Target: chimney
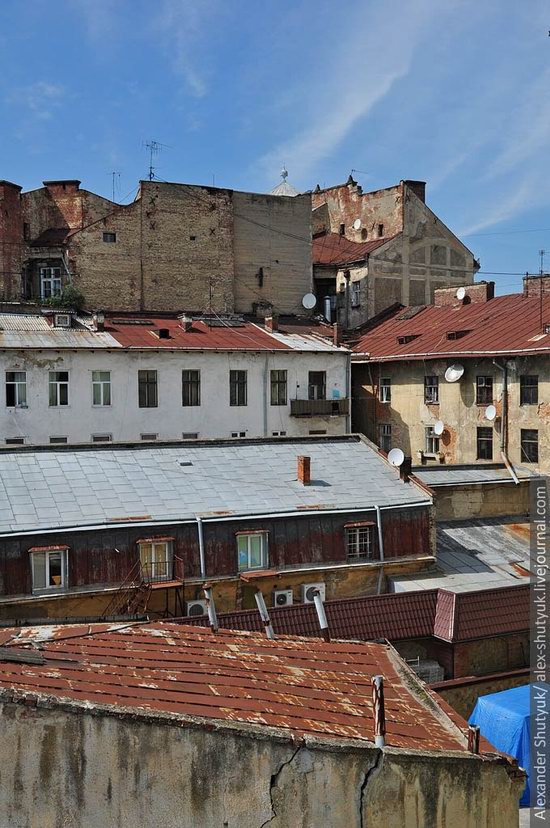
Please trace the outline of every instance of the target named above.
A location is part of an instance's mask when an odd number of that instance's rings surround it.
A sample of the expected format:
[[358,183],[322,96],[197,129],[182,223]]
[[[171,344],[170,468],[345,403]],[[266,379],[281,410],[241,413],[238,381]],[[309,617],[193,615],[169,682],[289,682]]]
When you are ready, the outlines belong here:
[[50,180],[46,181],[43,181],[43,185],[50,191],[54,192],[68,192],[73,193],[79,190],[81,181],[77,180]]
[[333,336],[333,346],[337,346],[341,343],[342,337],[342,333],[339,325],[336,321],[331,328],[333,328],[332,332]]
[[309,485],[311,481],[310,460],[310,456],[298,456],[297,461],[298,462],[297,471],[298,481],[302,483],[304,486]]
[[185,315],[181,315],[179,318],[180,325],[185,332],[192,330],[192,319],[188,317]]
[[99,332],[104,332],[105,318],[103,311],[95,311],[92,316],[92,324],[94,331]]
[[278,331],[279,325],[279,319],[277,315],[273,314],[270,314],[265,317],[265,326],[266,330],[273,332]]
[[404,482],[408,482],[412,471],[412,458],[406,456],[403,461],[403,462],[399,468],[400,479]]
[[412,190],[419,199],[425,204],[425,200],[426,182],[413,180],[404,180],[403,184],[404,183],[408,189]]
[[550,293],[550,274],[536,275],[532,275],[526,274],[523,278],[523,295],[525,298],[532,297],[540,297],[541,293],[543,294]]
[[434,305],[439,307],[444,306],[458,306],[468,304],[485,303],[494,298],[494,293],[495,285],[494,281],[482,282],[461,286],[436,289],[434,292]]

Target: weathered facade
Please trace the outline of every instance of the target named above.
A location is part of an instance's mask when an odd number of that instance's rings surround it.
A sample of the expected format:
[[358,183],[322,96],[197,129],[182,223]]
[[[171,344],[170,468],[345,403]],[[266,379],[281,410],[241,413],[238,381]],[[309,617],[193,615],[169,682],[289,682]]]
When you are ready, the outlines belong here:
[[83,294],[88,309],[237,312],[254,312],[254,305],[287,313],[300,309],[302,296],[311,290],[311,195],[291,197],[237,192],[230,189],[141,180],[135,201],[123,206],[81,188],[79,181],[48,181],[39,189],[21,194],[18,186],[0,181],[0,201],[4,206],[0,235],[2,281],[0,299],[46,299],[59,294],[70,283]]
[[[336,320],[347,328],[356,328],[394,304],[419,305],[432,302],[436,288],[471,283],[479,266],[473,255],[425,204],[425,182],[402,181],[396,186],[367,193],[350,177],[346,184],[324,189],[317,188],[312,195],[314,245],[313,249],[314,279],[318,297],[331,296]],[[332,255],[327,256],[327,247]]]
[[[353,428],[366,434],[386,451],[398,446],[416,462],[459,464],[506,462],[527,467],[531,471],[547,471],[550,466],[550,431],[548,427],[548,400],[550,396],[549,339],[550,297],[546,292],[534,296],[529,280],[524,293],[494,297],[494,283],[482,283],[466,287],[464,297],[457,298],[455,289],[437,292],[434,306],[394,310],[387,319],[372,327],[353,346]],[[439,435],[432,430],[438,421],[445,426]]]

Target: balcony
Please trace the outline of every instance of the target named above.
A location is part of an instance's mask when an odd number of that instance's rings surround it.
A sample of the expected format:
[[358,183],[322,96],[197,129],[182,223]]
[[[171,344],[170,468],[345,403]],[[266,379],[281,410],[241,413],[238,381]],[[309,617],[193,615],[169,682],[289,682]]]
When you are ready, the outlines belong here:
[[291,400],[291,416],[300,417],[333,416],[342,416],[348,414],[348,404],[349,402],[347,398],[325,400],[321,399],[309,400]]

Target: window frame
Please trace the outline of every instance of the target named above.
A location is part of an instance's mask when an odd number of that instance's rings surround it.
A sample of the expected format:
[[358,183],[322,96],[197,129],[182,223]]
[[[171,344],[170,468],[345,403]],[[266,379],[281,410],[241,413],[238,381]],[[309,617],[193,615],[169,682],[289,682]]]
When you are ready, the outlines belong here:
[[201,373],[200,369],[182,369],[182,407],[200,407],[201,403]]
[[[390,423],[379,423],[379,445],[381,449],[387,453],[391,450],[392,428]],[[389,445],[388,449],[385,447]],[[386,430],[386,433],[383,431]],[[389,439],[389,443],[387,442]]]
[[[111,370],[96,369],[91,371],[92,389],[92,407],[97,408],[112,407],[112,391]],[[99,388],[100,394],[99,394],[101,402],[95,402],[95,392],[96,388]],[[108,375],[108,380],[100,379],[94,379],[94,375],[104,375]],[[108,388],[108,402],[105,402],[105,388]]]
[[[488,405],[493,404],[494,398],[494,376],[490,375],[476,375],[476,405]],[[485,393],[485,389],[489,388],[490,385],[490,397]],[[490,383],[486,382],[490,379]]]
[[[158,390],[158,371],[155,369],[138,369],[138,408],[158,408],[159,397]],[[144,375],[155,375],[153,380],[149,376],[145,377]],[[154,401],[150,400],[150,395],[154,396]]]
[[[308,371],[308,400],[326,400],[327,378],[327,371]],[[312,377],[318,377],[319,381],[313,381]]]
[[230,369],[229,375],[230,397],[230,407],[245,407],[248,403],[248,371],[245,369]]
[[424,454],[427,456],[438,456],[440,452],[440,435],[435,434],[433,425],[425,426],[425,447]]
[[[240,531],[235,533],[237,549],[237,572],[256,571],[266,569],[269,563],[269,533],[265,530],[255,530],[253,531]],[[261,541],[260,555],[261,561],[258,565],[251,565],[251,542],[259,538]],[[246,539],[246,544],[247,566],[241,566],[241,553],[240,544],[243,539]]]
[[[47,594],[53,592],[57,593],[67,591],[69,584],[68,547],[65,546],[48,549],[43,549],[37,548],[29,550],[30,555],[31,577],[31,590],[32,594]],[[47,585],[50,578],[50,557],[55,555],[60,557],[61,581],[59,585]],[[36,562],[39,556],[43,556],[45,560],[44,575],[45,573],[45,586],[38,586],[35,584]]]
[[[174,556],[174,538],[145,538],[137,541],[141,577],[147,583],[156,583],[173,580]],[[143,547],[151,546],[151,560],[144,563]],[[157,547],[164,547],[164,557],[160,557],[157,553]]]
[[117,241],[117,233],[112,231],[103,231],[102,238],[103,243],[116,243]]
[[[481,426],[476,427],[476,460],[493,460],[493,449],[494,431],[493,427]],[[490,433],[490,438],[486,435]]]
[[439,375],[424,375],[424,403],[428,405],[439,405]]
[[271,369],[270,374],[270,398],[272,406],[286,406],[288,402],[288,373],[286,369]]
[[[539,463],[539,429],[520,429],[520,463]],[[526,457],[525,447],[528,446],[535,446],[535,452],[534,450],[535,457]],[[523,435],[536,434],[536,440],[530,439]]]
[[[534,405],[538,404],[538,375],[524,374],[526,375],[520,375],[520,406],[530,405]],[[534,397],[534,399],[526,399],[530,396]],[[530,379],[530,383],[526,382]]]
[[379,401],[383,403],[391,403],[392,395],[392,388],[391,377],[380,377],[379,384]]
[[[376,539],[374,530],[376,525],[372,522],[366,522],[362,523],[352,524],[344,526],[345,532],[345,541],[346,557],[348,562],[372,560],[375,559],[375,549]],[[366,546],[369,548],[367,552],[362,551],[362,543],[367,540]]]
[[[9,408],[28,408],[27,397],[27,374],[26,370],[22,371],[16,370],[5,370],[5,385],[6,407]],[[8,387],[13,388],[13,396],[14,400],[13,404],[8,402]],[[25,379],[21,380],[14,379],[10,380],[9,378],[10,375],[23,375]],[[21,389],[23,389],[23,393],[21,396]],[[22,402],[22,397],[24,398]]]
[[[62,282],[61,267],[59,266],[39,265],[40,297],[42,299],[49,299],[62,295]],[[46,293],[45,286],[49,282],[50,292]],[[54,275],[54,272],[60,275]]]
[[352,308],[357,308],[361,306],[361,280],[355,280],[350,282],[350,304]]
[[[65,408],[70,406],[70,372],[67,370],[55,370],[53,371],[49,371],[48,386],[48,396],[49,408]],[[66,402],[61,402],[61,389],[65,386],[66,394]],[[66,379],[51,379],[53,375],[59,375],[61,374],[66,375]],[[55,389],[55,402],[52,402],[52,389]]]

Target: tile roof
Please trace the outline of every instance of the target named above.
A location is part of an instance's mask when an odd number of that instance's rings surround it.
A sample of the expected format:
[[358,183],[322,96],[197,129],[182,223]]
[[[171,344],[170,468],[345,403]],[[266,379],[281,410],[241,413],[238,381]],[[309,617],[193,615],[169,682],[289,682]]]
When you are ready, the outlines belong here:
[[[510,294],[485,301],[462,305],[438,306],[425,306],[409,318],[404,318],[407,309],[396,310],[392,316],[367,332],[356,341],[352,348],[356,354],[368,355],[370,360],[377,361],[420,359],[426,356],[441,357],[473,356],[487,354],[540,353],[550,352],[550,334],[542,333],[540,322],[541,302],[539,297],[526,297],[522,294]],[[550,323],[550,294],[542,294],[543,324]],[[459,339],[448,340],[447,334],[456,331],[466,332]],[[415,336],[411,341],[399,343],[397,338]]]
[[[0,453],[0,532],[9,533],[58,527],[85,527],[115,521],[120,524],[144,515],[143,523],[165,523],[194,520],[197,514],[213,518],[218,514],[233,515],[272,514],[290,512],[302,513],[308,509],[349,511],[412,504],[427,506],[432,500],[420,487],[400,481],[397,473],[380,454],[356,436],[319,438],[215,441],[152,446],[96,446],[87,448],[3,449]],[[297,480],[297,456],[306,454],[311,457],[312,483],[306,487]]]
[[530,626],[530,603],[529,599],[530,585],[526,585],[464,593],[453,593],[442,589],[438,590],[437,605],[434,629],[435,635],[449,641],[456,642],[527,631]]
[[328,643],[297,638],[270,640],[259,634],[221,630],[215,635],[206,629],[161,622],[133,625],[108,624],[20,628],[0,631],[2,646],[28,650],[43,657],[44,663],[23,663],[1,659],[0,688],[15,694],[69,703],[77,701],[86,705],[105,705],[144,714],[161,713],[182,717],[278,728],[299,737],[306,735],[373,741],[372,676],[381,673],[385,678],[386,744],[394,748],[466,751],[462,719],[447,716],[436,695],[419,682],[389,645],[334,641]]
[[342,265],[362,261],[367,258],[368,254],[390,241],[395,235],[364,242],[357,242],[351,241],[336,233],[329,233],[312,238],[312,259],[314,265]]

